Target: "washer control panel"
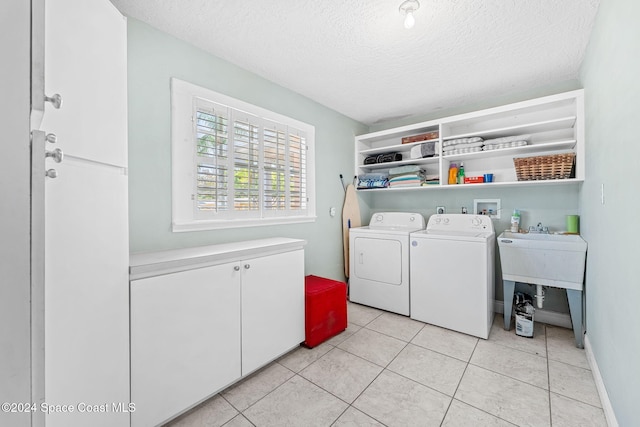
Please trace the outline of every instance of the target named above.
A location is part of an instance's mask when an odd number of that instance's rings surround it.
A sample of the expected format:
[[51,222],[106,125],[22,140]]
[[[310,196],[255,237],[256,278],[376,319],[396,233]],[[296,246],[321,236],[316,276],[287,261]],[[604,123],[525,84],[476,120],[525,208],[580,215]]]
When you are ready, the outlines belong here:
[[490,217],[485,215],[450,214],[437,214],[431,216],[427,224],[427,230],[458,231],[463,232],[467,231],[488,232],[494,232],[494,229],[492,221]]

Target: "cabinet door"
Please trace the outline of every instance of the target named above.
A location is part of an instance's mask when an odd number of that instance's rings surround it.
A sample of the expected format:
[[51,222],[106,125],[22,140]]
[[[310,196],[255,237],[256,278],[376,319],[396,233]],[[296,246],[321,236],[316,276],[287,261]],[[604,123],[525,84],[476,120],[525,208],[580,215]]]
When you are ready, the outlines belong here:
[[248,374],[304,341],[304,254],[303,250],[289,252],[247,260],[242,263],[242,375]]
[[240,377],[240,272],[234,271],[234,264],[214,266],[133,281],[131,287],[131,384],[132,400],[136,405],[136,411],[132,413],[132,426],[151,426],[159,424],[211,395]]
[[127,21],[110,2],[105,0],[45,0],[45,93],[50,96],[56,93],[62,94],[63,104],[58,112],[48,106],[41,128],[58,136],[59,145],[67,155],[117,166],[127,166],[127,127]]
[[[46,181],[45,210],[45,333],[44,347],[45,361],[45,402],[49,404],[78,403],[96,404],[129,403],[129,398],[128,250],[127,227],[127,177],[116,168],[102,167],[66,159],[56,167],[60,174],[58,179]],[[89,414],[75,411],[70,413],[54,412],[46,415],[46,426],[51,427],[62,426],[66,427],[90,425],[108,427],[129,425],[129,414],[122,412],[101,412]]]

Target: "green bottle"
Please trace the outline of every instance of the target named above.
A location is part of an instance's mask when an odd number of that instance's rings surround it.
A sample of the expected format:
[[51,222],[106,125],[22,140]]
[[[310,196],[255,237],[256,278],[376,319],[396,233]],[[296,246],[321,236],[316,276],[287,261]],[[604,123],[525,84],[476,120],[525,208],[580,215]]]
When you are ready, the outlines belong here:
[[464,164],[462,163],[461,162],[458,172],[458,184],[464,184],[465,174],[464,168]]

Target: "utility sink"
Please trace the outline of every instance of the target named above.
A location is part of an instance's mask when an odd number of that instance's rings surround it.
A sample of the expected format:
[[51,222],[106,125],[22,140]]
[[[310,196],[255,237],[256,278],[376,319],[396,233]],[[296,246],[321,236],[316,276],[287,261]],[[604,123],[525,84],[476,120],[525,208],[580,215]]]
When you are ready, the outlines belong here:
[[498,241],[503,279],[526,283],[569,289],[582,290],[587,244],[579,235],[540,234],[536,233],[514,233],[506,231],[498,236]]
[[[561,288],[566,289],[576,346],[583,349],[583,334],[582,317],[583,283],[587,244],[579,235],[563,235],[535,233],[514,233],[506,231],[497,237],[499,248],[503,280],[504,312],[510,314],[512,310],[513,297],[516,282]],[[504,315],[504,329],[510,331],[511,315]]]

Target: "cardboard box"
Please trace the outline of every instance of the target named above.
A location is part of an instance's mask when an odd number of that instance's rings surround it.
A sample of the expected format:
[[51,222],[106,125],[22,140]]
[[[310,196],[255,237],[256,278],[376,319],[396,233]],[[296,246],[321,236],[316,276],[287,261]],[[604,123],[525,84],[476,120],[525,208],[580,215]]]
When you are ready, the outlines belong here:
[[464,182],[466,184],[471,183],[469,184],[478,183],[484,183],[484,177],[482,176],[479,176],[475,177],[465,177]]
[[402,138],[402,144],[412,143],[417,142],[431,140],[439,138],[439,131],[431,131],[433,132],[429,132],[421,134]]

